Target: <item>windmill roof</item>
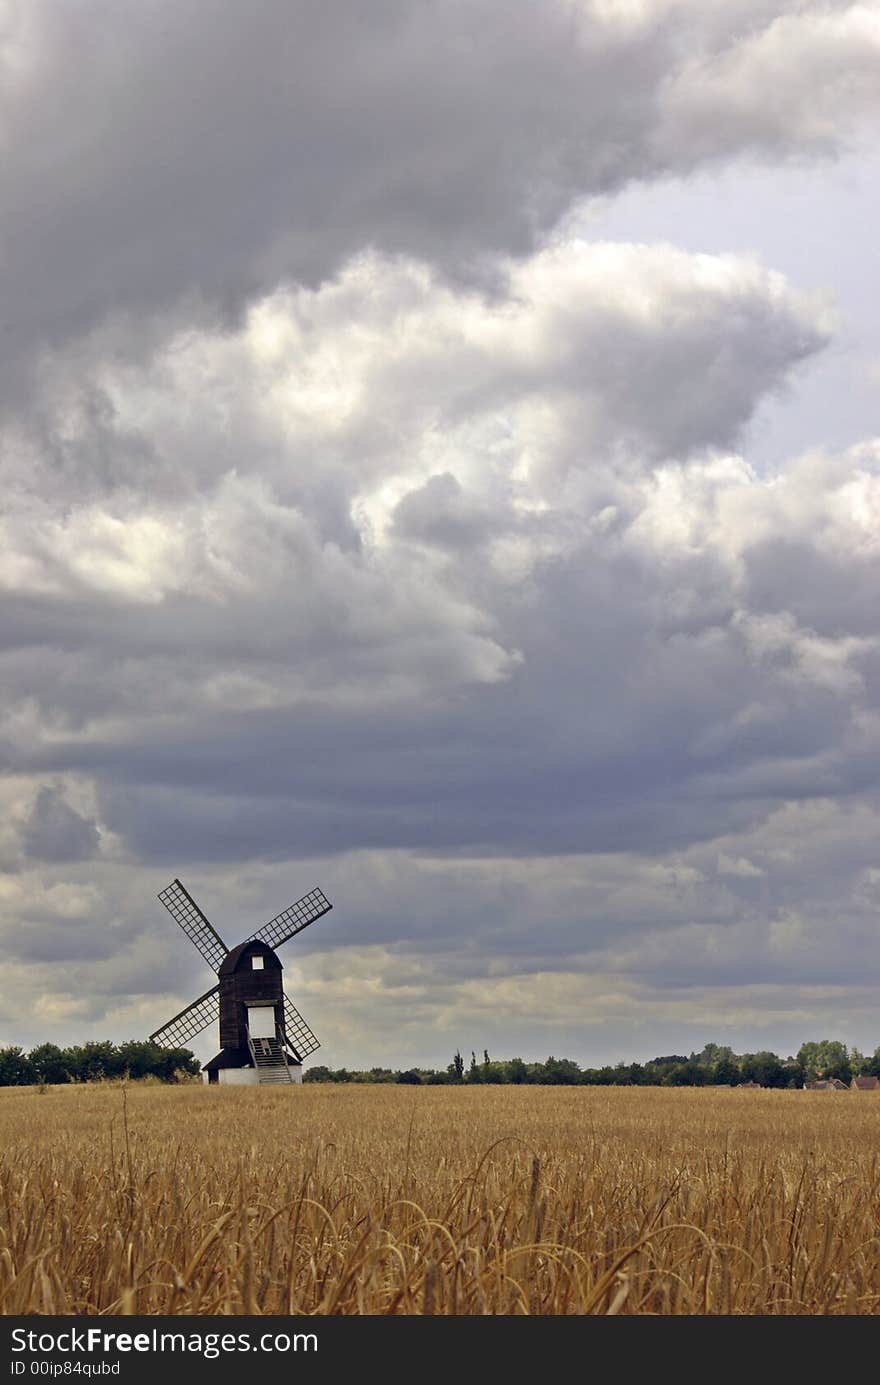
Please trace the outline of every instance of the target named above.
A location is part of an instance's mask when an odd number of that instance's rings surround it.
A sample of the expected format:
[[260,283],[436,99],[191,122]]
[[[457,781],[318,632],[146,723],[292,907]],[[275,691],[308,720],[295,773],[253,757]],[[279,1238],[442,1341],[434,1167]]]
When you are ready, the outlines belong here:
[[283,967],[273,949],[261,941],[257,940],[246,940],[228,952],[219,969],[218,976],[228,975],[236,970],[245,954],[261,953],[274,959],[278,967]]
[[208,1071],[229,1068],[240,1068],[252,1066],[252,1061],[247,1047],[225,1048],[207,1063],[203,1065],[203,1070]]

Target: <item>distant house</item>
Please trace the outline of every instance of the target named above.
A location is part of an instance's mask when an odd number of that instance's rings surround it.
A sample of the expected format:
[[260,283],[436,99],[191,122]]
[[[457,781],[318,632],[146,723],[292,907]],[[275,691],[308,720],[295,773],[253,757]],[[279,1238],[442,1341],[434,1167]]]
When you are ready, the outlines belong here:
[[851,1083],[851,1089],[859,1091],[870,1091],[880,1089],[880,1079],[875,1076],[854,1076]]
[[823,1079],[806,1085],[808,1090],[819,1091],[845,1091],[849,1090],[846,1083],[837,1078]]

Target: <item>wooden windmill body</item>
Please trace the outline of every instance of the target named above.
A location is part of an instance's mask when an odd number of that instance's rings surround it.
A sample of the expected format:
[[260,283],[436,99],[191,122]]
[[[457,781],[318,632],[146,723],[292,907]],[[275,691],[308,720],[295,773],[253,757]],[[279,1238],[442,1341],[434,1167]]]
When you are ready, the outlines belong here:
[[316,888],[230,951],[177,878],[158,897],[200,953],[216,972],[219,983],[150,1035],[150,1040],[164,1047],[182,1047],[219,1018],[220,1051],[203,1069],[203,1077],[211,1084],[288,1084],[301,1081],[303,1061],[321,1045],[283,990],[282,967],[276,951],[286,941],[332,908],[322,892]]

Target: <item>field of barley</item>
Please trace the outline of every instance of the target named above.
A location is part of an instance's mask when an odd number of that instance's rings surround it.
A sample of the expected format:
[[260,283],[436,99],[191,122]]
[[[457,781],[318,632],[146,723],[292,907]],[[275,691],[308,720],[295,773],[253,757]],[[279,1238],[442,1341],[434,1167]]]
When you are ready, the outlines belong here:
[[286,1091],[111,1084],[49,1089],[0,1089],[0,1311],[6,1314],[872,1314],[880,1310],[880,1101],[871,1094],[681,1089],[349,1086],[310,1085]]

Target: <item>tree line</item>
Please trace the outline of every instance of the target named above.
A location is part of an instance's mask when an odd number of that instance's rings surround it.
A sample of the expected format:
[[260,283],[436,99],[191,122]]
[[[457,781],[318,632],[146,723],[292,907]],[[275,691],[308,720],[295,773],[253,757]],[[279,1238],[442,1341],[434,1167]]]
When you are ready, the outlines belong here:
[[[481,1062],[473,1051],[468,1065],[458,1050],[444,1069],[374,1067],[367,1070],[332,1069],[316,1064],[303,1072],[304,1082],[431,1084],[485,1084],[693,1086],[758,1084],[763,1087],[798,1088],[816,1079],[837,1077],[848,1083],[854,1075],[880,1075],[880,1047],[869,1057],[835,1039],[803,1043],[796,1055],[783,1058],[769,1051],[737,1054],[730,1048],[709,1042],[699,1053],[662,1055],[643,1063],[622,1063],[596,1068],[583,1068],[572,1059],[551,1056],[542,1062],[528,1062],[519,1057],[493,1061],[485,1049]],[[26,1052],[19,1046],[0,1047],[0,1086],[48,1085],[151,1076],[168,1083],[197,1076],[201,1066],[190,1049],[166,1049],[149,1042],[132,1040],[118,1045],[102,1040],[64,1048],[46,1042]]]
[[528,1062],[519,1057],[492,1061],[486,1049],[480,1062],[473,1051],[468,1065],[459,1050],[445,1069],[414,1068],[399,1070],[379,1067],[358,1071],[315,1065],[303,1073],[304,1082],[343,1082],[423,1084],[501,1084],[671,1086],[735,1086],[751,1083],[764,1087],[799,1088],[814,1080],[837,1077],[847,1083],[856,1075],[880,1075],[880,1047],[869,1057],[835,1039],[803,1043],[796,1055],[783,1058],[769,1051],[737,1054],[730,1047],[709,1043],[698,1053],[662,1055],[643,1063],[621,1063],[595,1068],[583,1068],[574,1060],[550,1056],[543,1062]]
[[173,1082],[198,1075],[201,1066],[190,1050],[183,1048],[168,1049],[149,1042],[131,1040],[118,1045],[105,1041],[88,1042],[83,1045],[64,1048],[46,1042],[26,1052],[21,1047],[13,1045],[0,1049],[0,1086],[20,1086],[77,1083],[126,1077],[136,1079],[151,1076],[165,1082]]

